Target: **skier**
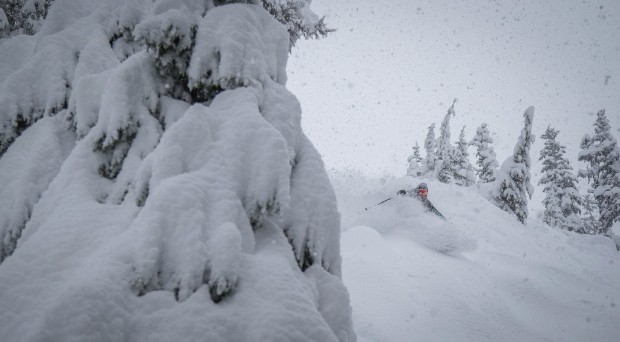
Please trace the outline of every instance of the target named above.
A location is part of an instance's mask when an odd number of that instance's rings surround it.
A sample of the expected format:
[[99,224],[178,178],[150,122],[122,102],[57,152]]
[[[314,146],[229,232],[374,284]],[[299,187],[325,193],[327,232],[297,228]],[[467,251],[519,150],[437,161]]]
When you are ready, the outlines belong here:
[[428,187],[426,183],[420,183],[417,187],[409,191],[403,190],[398,191],[397,195],[402,196],[408,196],[416,198],[421,201],[426,210],[435,214],[444,220],[446,220],[444,216],[437,210],[427,197],[428,193]]

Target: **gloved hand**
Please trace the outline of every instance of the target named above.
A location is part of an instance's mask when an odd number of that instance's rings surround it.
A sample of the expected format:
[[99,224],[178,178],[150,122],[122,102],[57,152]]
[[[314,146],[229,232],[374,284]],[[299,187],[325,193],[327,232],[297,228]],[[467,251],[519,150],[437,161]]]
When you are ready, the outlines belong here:
[[405,190],[401,190],[399,191],[398,191],[397,195],[402,196],[406,195],[406,191]]

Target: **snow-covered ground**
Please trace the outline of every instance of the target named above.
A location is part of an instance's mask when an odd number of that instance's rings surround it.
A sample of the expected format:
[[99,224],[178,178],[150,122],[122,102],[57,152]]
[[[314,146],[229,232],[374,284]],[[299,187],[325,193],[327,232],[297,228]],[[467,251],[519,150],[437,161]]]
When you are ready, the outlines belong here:
[[[620,257],[612,241],[605,237],[580,235],[550,228],[532,215],[524,226],[486,200],[475,188],[465,188],[440,183],[433,180],[406,178],[374,180],[351,174],[331,173],[342,217],[343,278],[351,296],[354,324],[360,342],[375,341],[620,341]],[[421,181],[426,182],[430,187],[429,198],[447,218],[447,223],[424,211],[414,198],[395,198],[381,205],[363,209],[390,197],[399,189],[414,185]]]

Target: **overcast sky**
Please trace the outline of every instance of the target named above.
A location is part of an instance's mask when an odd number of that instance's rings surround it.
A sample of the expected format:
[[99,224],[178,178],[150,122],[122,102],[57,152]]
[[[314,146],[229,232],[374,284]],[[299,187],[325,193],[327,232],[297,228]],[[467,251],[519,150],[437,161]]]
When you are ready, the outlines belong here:
[[557,139],[568,147],[569,157],[576,161],[581,136],[592,131],[596,112],[605,107],[616,139],[620,138],[620,1],[431,1],[393,0],[382,2],[370,0],[313,0],[312,7],[315,12],[326,17],[327,22],[338,31],[319,41],[300,41],[290,57],[288,87],[300,100],[303,110],[303,128],[323,156],[327,168],[356,170],[372,176],[405,175],[409,153],[416,140],[422,147],[429,124],[436,123],[437,129],[453,99],[457,98],[456,115],[451,122],[451,134],[453,143],[465,124],[467,140],[471,139],[480,123],[486,122],[494,135],[499,163],[511,154],[523,124],[523,113],[528,106],[535,105],[534,130],[537,140],[533,147],[532,159],[536,161],[533,172],[536,179],[540,168],[537,159],[544,140],[539,138],[549,123],[561,131]]

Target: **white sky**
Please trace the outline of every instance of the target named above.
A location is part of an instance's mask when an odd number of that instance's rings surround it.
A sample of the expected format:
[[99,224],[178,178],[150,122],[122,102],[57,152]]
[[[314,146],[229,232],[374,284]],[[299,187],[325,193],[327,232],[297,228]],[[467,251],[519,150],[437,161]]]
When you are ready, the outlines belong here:
[[596,112],[605,107],[616,139],[620,138],[620,1],[431,1],[393,0],[382,2],[367,0],[315,0],[311,6],[318,15],[326,15],[329,26],[339,29],[327,38],[316,41],[300,41],[290,57],[288,88],[301,100],[304,129],[322,155],[328,169],[350,169],[374,176],[405,175],[407,157],[416,141],[422,146],[429,125],[434,122],[438,128],[452,100],[457,97],[456,115],[451,122],[451,140],[456,141],[462,127],[466,125],[466,138],[471,139],[481,122],[487,122],[495,138],[495,147],[500,163],[510,155],[523,125],[522,114],[528,106],[535,105],[534,130],[537,140],[533,147],[534,175],[536,180],[540,168],[537,158],[543,142],[539,137],[549,123],[560,130],[559,141],[568,147],[569,158],[575,161],[583,134],[592,132]]

